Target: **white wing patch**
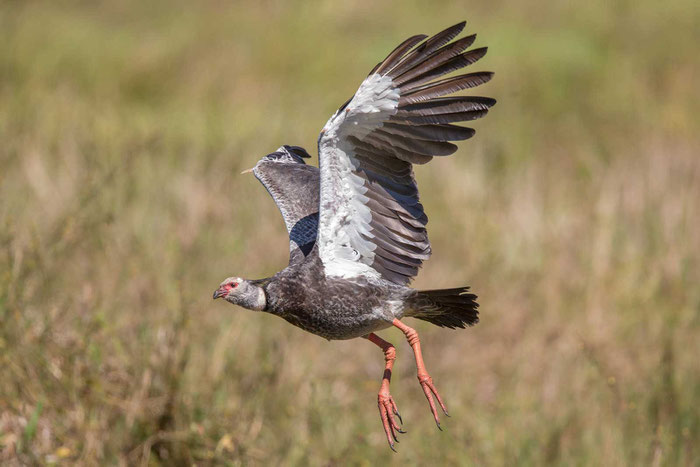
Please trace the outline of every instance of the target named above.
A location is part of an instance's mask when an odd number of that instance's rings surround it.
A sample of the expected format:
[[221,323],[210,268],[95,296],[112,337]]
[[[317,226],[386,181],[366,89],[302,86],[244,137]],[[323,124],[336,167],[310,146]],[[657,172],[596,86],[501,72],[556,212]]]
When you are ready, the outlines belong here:
[[463,141],[474,135],[474,129],[455,125],[483,117],[496,102],[488,97],[453,95],[488,82],[494,73],[479,72],[443,77],[476,62],[486,54],[486,47],[468,50],[475,40],[475,34],[452,41],[464,30],[465,22],[461,22],[430,37],[421,34],[410,37],[397,46],[362,83],[353,98],[340,108],[326,124],[318,140],[320,170],[318,252],[326,275],[347,278],[381,279],[400,285],[407,285],[431,252],[426,227],[428,219],[421,204],[412,164],[425,164],[435,156],[446,156],[456,152],[458,146],[452,141]]
[[348,278],[360,276],[379,277],[379,273],[371,267],[374,257],[375,244],[362,237],[373,238],[370,225],[372,214],[366,204],[368,199],[364,194],[367,190],[364,179],[354,173],[359,164],[353,156],[352,146],[348,141],[349,135],[361,139],[380,126],[397,111],[400,93],[389,77],[373,74],[364,80],[353,98],[344,109],[336,112],[326,124],[319,142],[319,155],[321,175],[320,192],[320,213],[318,239],[319,255],[323,263],[326,275]]

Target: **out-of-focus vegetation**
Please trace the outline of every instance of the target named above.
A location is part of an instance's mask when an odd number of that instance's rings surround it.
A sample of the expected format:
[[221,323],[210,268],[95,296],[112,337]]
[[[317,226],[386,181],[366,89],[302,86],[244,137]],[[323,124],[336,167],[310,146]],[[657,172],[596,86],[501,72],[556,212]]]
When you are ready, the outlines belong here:
[[[700,454],[700,213],[700,4],[697,0],[588,2],[493,2],[136,2],[1,2],[0,15],[0,463],[173,464],[358,463],[513,465],[697,465]],[[496,71],[495,80],[474,92],[498,98],[499,103],[454,157],[436,160],[416,171],[428,214],[434,253],[414,285],[422,288],[472,285],[482,304],[482,322],[472,330],[448,331],[418,321],[428,367],[453,416],[438,433],[416,380],[412,353],[398,330],[381,333],[399,348],[392,390],[409,430],[393,455],[386,445],[375,403],[383,366],[382,352],[366,341],[327,342],[271,316],[242,311],[211,300],[211,291],[228,275],[262,277],[286,265],[286,235],[276,207],[254,179],[237,174],[283,143],[303,145],[313,152],[318,131],[335,109],[351,95],[372,66],[406,36],[419,32],[433,33],[464,18],[491,53],[474,68]]]

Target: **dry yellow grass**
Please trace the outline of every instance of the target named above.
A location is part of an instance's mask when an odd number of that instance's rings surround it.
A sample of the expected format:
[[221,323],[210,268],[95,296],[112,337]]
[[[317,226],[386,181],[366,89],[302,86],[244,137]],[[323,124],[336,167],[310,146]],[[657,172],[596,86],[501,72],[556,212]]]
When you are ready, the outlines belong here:
[[[251,2],[232,5],[220,2],[5,2],[0,5],[0,324],[0,462],[11,464],[295,464],[628,465],[698,465],[700,454],[700,121],[699,3],[694,0],[672,2],[516,3],[504,1],[424,6],[424,2]],[[329,343],[274,318],[211,302],[211,291],[227,275],[261,277],[286,264],[285,230],[274,205],[257,181],[236,174],[284,142],[313,149],[318,130],[378,60],[408,33],[437,31],[463,18],[491,52],[478,67],[497,72],[494,81],[479,91],[500,101],[456,155],[417,169],[435,252],[414,285],[419,288],[471,285],[481,298],[482,322],[472,330],[450,331],[415,322],[423,338],[426,362],[453,415],[438,433],[415,378],[411,352],[397,330],[382,334],[397,344],[399,355],[392,387],[407,427],[395,456],[386,447],[375,403],[383,363],[380,351],[363,341]]]

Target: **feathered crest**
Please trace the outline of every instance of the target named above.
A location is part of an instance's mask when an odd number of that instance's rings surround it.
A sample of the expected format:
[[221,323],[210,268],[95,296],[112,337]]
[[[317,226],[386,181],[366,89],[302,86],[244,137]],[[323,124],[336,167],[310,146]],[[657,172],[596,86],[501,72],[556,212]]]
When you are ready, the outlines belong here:
[[274,152],[265,156],[261,160],[261,162],[266,161],[272,162],[293,163],[298,163],[305,164],[303,159],[311,157],[305,149],[299,146],[283,145]]

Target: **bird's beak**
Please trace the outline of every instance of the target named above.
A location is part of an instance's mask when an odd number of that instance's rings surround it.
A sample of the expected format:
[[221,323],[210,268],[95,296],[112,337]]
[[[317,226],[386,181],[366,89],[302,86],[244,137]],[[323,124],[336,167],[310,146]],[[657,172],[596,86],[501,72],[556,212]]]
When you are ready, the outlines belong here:
[[222,287],[220,287],[214,292],[213,297],[214,300],[222,297],[227,295],[227,290]]
[[249,168],[251,169],[247,169],[241,172],[240,174],[245,174],[253,172],[254,168]]

